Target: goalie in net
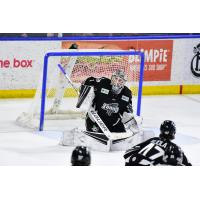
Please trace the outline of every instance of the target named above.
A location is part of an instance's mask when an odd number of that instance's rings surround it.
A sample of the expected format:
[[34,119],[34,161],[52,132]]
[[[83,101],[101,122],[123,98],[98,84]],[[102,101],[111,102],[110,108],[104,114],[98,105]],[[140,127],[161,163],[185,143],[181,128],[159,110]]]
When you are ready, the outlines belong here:
[[[82,83],[78,100],[76,107],[79,108],[81,107],[89,92],[92,90],[93,96],[90,108],[86,115],[85,123],[86,125],[86,131],[84,131],[81,138],[83,143],[87,143],[83,145],[89,146],[94,149],[100,149],[101,151],[101,146],[107,146],[108,149],[114,147],[113,151],[114,150],[120,150],[127,149],[135,140],[136,134],[140,134],[140,127],[133,114],[132,101],[132,94],[130,89],[124,85],[127,81],[127,77],[124,71],[119,69],[112,74],[111,79],[105,77],[99,78],[89,77]],[[68,137],[69,133],[67,133],[63,138],[62,143],[64,145],[78,145],[73,143],[74,141],[74,136],[72,143]],[[81,135],[81,134],[78,130],[77,133],[70,133],[71,134],[77,134]],[[90,142],[86,142],[89,137]],[[108,144],[110,140],[113,144]]]
[[[133,106],[135,112],[139,104],[139,99],[141,92],[139,96],[139,90],[142,86],[140,78],[140,73],[143,68],[142,62],[132,55],[134,52],[128,52],[122,55],[120,54],[112,54],[115,50],[90,49],[84,50],[85,49],[78,50],[76,46],[71,49],[63,51],[54,51],[58,53],[64,52],[62,57],[51,57],[48,62],[48,70],[46,70],[46,80],[41,76],[35,96],[29,110],[21,114],[16,121],[20,126],[31,128],[38,130],[38,125],[42,125],[39,130],[44,130],[43,126],[45,123],[45,130],[53,130],[58,127],[56,120],[59,121],[59,129],[63,131],[69,131],[67,124],[66,119],[71,119],[85,117],[85,111],[88,111],[86,118],[86,132],[83,136],[90,134],[90,138],[98,138],[102,144],[109,143],[108,138],[117,144],[116,138],[121,139],[130,136],[138,132],[138,130],[132,111],[132,94],[136,101],[133,101]],[[79,97],[77,107],[81,108],[76,110],[74,102],[67,97],[76,97],[78,92]],[[89,112],[86,104],[92,90],[94,95],[92,99]],[[60,143],[66,145],[71,140],[67,135],[63,134],[63,141]],[[76,52],[81,55],[76,56],[63,55],[67,52]],[[45,80],[46,90],[45,99],[41,99],[44,90],[42,90]],[[77,139],[74,134],[70,134],[69,137],[73,138],[73,142]],[[41,103],[45,101],[44,108],[41,112]],[[79,88],[82,82],[82,84],[79,95],[77,88]],[[116,132],[114,139],[111,137],[113,136],[112,132]],[[90,51],[93,55],[84,54]],[[41,116],[44,110],[44,120]],[[104,55],[98,53],[105,51]],[[99,100],[99,96],[101,96],[102,100]],[[75,141],[74,145],[79,145]]]
[[[79,100],[77,104],[77,108],[79,108],[83,101],[86,96],[88,90],[92,87],[94,88],[94,99],[93,97],[91,108],[97,112],[99,116],[103,121],[108,128],[110,132],[126,132],[125,126],[133,130],[133,132],[137,132],[138,130],[137,124],[133,116],[132,101],[132,95],[130,90],[124,85],[127,79],[125,74],[123,70],[118,70],[112,74],[111,80],[105,77],[99,78],[90,77],[82,84],[81,89]],[[93,118],[89,111],[86,116],[86,130],[93,132],[103,132],[103,131]]]

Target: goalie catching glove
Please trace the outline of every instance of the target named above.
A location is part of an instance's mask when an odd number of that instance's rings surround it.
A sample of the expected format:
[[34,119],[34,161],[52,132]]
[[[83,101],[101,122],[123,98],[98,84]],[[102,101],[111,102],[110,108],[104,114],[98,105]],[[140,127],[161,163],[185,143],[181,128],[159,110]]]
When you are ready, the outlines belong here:
[[135,134],[140,132],[140,127],[142,123],[141,119],[137,118],[139,117],[133,117],[135,116],[131,113],[124,112],[123,116],[122,117],[122,121],[126,129],[126,130],[130,130],[131,132]]

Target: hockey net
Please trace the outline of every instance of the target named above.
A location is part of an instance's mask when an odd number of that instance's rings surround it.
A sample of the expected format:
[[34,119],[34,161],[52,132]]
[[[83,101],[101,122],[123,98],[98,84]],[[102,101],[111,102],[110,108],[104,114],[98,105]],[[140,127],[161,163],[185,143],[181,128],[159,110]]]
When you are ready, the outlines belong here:
[[[45,115],[45,120],[62,120],[78,118],[84,118],[89,106],[91,99],[91,95],[88,95],[86,102],[83,107],[77,110],[75,106],[77,101],[77,93],[68,81],[59,68],[58,65],[59,63],[63,67],[67,75],[70,79],[75,87],[79,88],[82,82],[87,78],[91,76],[98,78],[104,77],[111,78],[112,73],[118,69],[123,69],[127,75],[128,79],[126,86],[127,86],[131,89],[133,96],[133,107],[135,112],[136,112],[138,101],[138,93],[141,66],[140,61],[140,56],[136,55],[98,55],[98,51],[99,53],[106,50],[97,50],[59,50],[59,52],[96,52],[96,55],[92,56],[55,56],[49,57],[48,63],[46,85]],[[27,112],[23,112],[16,120],[17,124],[21,126],[35,129],[39,129],[39,123],[41,115],[41,102],[43,79],[43,72],[41,75],[36,92],[35,96],[30,107]],[[107,50],[105,52],[114,52],[114,50]]]

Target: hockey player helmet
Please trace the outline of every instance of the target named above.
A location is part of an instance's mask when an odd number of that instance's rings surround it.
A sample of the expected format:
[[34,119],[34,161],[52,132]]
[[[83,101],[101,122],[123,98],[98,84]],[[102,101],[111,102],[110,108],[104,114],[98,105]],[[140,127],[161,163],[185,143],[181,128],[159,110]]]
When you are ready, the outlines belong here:
[[90,152],[88,148],[84,146],[77,146],[73,151],[71,157],[71,162],[72,166],[89,166],[91,162],[91,157]]
[[68,48],[71,49],[78,49],[78,45],[75,43],[71,44],[72,45]]
[[112,74],[111,78],[111,82],[112,88],[113,93],[118,94],[119,94],[124,87],[125,84],[127,80],[127,77],[124,71],[120,69],[116,71]]
[[174,122],[170,120],[166,120],[161,124],[160,129],[160,138],[171,140],[173,140],[175,137],[176,130],[176,126]]

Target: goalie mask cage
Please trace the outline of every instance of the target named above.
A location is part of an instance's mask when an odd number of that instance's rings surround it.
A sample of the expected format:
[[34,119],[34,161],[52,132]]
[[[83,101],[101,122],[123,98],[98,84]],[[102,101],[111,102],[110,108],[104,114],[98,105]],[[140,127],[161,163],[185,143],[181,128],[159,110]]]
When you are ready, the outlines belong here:
[[[44,59],[43,73],[41,75],[34,99],[27,113],[22,113],[17,119],[18,124],[24,127],[39,129],[41,132],[44,128],[44,122],[46,119],[55,120],[70,119],[83,117],[88,108],[76,109],[74,103],[72,104],[68,100],[72,97],[77,97],[77,93],[73,86],[79,88],[82,82],[87,78],[91,76],[98,78],[104,77],[111,78],[112,73],[118,69],[123,69],[128,77],[128,80],[126,84],[132,92],[133,96],[133,108],[136,115],[140,116],[143,78],[144,68],[144,53],[137,51],[102,50],[102,49],[85,50],[64,50],[50,51],[45,54]],[[63,67],[64,71],[71,81],[71,85],[69,82],[58,65]]]

